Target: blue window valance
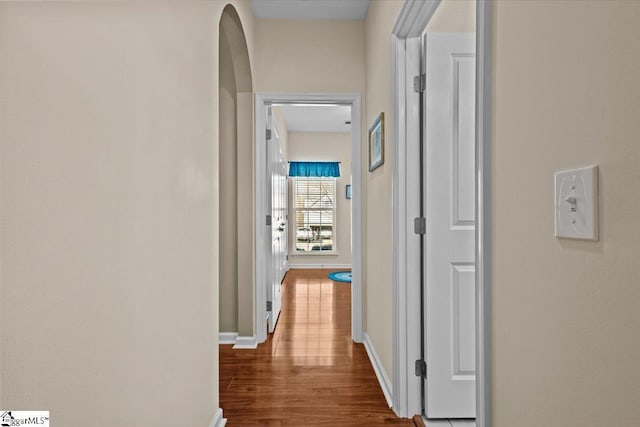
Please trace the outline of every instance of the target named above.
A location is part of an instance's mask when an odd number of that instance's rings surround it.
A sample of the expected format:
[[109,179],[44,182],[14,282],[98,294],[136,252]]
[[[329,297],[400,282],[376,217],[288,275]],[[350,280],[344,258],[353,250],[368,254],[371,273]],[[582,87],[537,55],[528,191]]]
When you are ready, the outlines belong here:
[[339,162],[303,162],[293,161],[289,163],[289,177],[339,177],[340,175]]

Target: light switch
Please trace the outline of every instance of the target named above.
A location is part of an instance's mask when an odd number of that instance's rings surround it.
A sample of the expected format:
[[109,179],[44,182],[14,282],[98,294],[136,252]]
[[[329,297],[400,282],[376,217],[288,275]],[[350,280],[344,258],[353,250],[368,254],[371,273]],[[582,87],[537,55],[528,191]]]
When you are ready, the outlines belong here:
[[585,168],[556,172],[555,177],[555,235],[559,238],[566,238],[592,240],[598,240],[598,187],[597,183],[598,171],[597,165]]

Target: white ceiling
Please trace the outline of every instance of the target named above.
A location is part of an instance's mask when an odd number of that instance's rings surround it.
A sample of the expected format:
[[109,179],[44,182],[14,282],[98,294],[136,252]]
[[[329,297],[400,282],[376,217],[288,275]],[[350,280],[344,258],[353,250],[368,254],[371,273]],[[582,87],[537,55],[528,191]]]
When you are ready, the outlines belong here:
[[344,122],[351,120],[351,106],[321,106],[323,105],[311,106],[283,105],[278,108],[280,108],[288,130],[290,132],[351,132],[351,125]]
[[369,4],[369,0],[250,0],[254,14],[257,18],[280,19],[326,19],[349,20],[364,20],[367,15]]

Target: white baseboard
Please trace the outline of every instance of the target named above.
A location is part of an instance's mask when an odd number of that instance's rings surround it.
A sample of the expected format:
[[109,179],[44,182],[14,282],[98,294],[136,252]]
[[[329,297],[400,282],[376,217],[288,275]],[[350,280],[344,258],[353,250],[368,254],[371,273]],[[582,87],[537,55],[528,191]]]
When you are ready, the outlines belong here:
[[384,395],[390,409],[393,405],[393,404],[391,383],[374,348],[369,336],[365,331],[363,334],[363,341],[367,354],[374,369],[375,373]]
[[256,336],[237,336],[235,340],[235,344],[232,349],[256,349],[258,344]]
[[225,426],[227,421],[223,416],[223,410],[220,408],[218,408],[211,422],[209,427],[223,427]]
[[236,342],[236,338],[238,337],[238,333],[232,332],[220,332],[219,335],[219,339],[218,344],[235,344]]
[[351,269],[353,265],[349,264],[323,264],[320,263],[316,264],[290,264],[289,268],[292,269]]
[[253,336],[239,336],[238,333],[232,332],[220,332],[219,335],[218,345],[233,345],[233,349],[256,349],[258,344],[257,337]]

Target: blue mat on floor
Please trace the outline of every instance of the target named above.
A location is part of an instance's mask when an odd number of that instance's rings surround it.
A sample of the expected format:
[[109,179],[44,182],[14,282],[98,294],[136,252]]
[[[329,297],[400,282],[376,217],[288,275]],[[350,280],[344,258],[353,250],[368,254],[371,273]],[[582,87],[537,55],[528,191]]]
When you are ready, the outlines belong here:
[[333,280],[334,281],[346,283],[351,283],[352,279],[352,272],[350,271],[342,271],[340,272],[333,272],[328,275],[329,279]]

